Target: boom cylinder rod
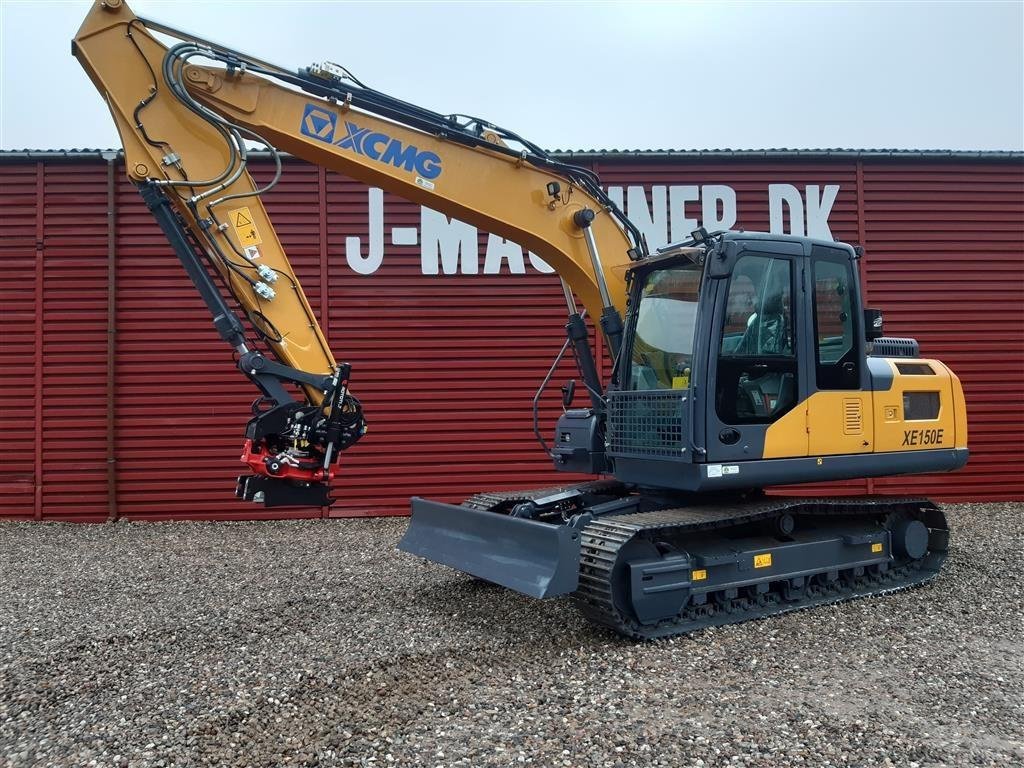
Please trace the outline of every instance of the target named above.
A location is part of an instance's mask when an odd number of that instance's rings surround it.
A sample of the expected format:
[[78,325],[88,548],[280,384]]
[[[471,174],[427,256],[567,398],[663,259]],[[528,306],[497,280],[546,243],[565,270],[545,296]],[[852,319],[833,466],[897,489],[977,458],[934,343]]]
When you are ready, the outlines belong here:
[[603,265],[600,259],[596,242],[591,225],[595,217],[594,211],[585,207],[574,214],[574,222],[582,230],[601,298],[603,309],[613,306],[608,288]]
[[596,216],[593,210],[584,208],[575,213],[573,217],[575,224],[582,230],[600,295],[602,304],[602,314],[600,320],[600,324],[608,343],[613,359],[617,358],[621,345],[623,330],[622,318],[617,309],[613,304],[610,296],[604,271],[591,225]]
[[575,300],[570,287],[563,277],[560,280],[568,311],[570,316],[578,312]]

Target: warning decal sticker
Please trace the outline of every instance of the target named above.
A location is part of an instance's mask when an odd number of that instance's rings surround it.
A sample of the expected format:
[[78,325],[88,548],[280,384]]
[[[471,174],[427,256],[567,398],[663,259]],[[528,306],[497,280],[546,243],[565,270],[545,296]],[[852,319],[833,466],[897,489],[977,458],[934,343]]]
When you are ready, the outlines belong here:
[[756,554],[754,557],[754,568],[764,568],[772,566],[772,553],[768,552],[769,553]]
[[234,227],[239,243],[242,247],[257,246],[263,243],[255,224],[248,206],[229,211],[229,218],[232,226]]

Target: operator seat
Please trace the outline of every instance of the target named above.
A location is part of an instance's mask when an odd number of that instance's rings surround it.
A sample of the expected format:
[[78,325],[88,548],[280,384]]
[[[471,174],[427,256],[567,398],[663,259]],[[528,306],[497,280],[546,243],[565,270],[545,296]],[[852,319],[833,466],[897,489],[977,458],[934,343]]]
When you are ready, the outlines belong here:
[[757,353],[763,354],[792,355],[789,330],[790,322],[784,304],[782,291],[772,293],[766,298],[763,315],[759,317],[758,346]]

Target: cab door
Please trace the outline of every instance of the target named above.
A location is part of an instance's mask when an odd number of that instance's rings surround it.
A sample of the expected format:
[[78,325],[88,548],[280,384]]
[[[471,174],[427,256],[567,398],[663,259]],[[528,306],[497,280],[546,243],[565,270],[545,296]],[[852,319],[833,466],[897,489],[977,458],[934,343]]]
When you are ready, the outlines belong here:
[[816,245],[812,251],[810,270],[811,316],[813,331],[806,346],[807,372],[811,393],[807,401],[807,420],[810,456],[871,453],[873,440],[872,393],[868,388],[863,330],[855,263],[845,251]]
[[721,281],[716,299],[714,331],[709,356],[705,438],[708,462],[759,460],[765,457],[767,443],[771,443],[771,455],[782,457],[805,457],[808,453],[808,438],[802,404],[806,387],[798,355],[807,324],[801,273],[805,260],[801,244],[767,240],[757,243],[757,250],[747,250],[738,257],[727,281]]

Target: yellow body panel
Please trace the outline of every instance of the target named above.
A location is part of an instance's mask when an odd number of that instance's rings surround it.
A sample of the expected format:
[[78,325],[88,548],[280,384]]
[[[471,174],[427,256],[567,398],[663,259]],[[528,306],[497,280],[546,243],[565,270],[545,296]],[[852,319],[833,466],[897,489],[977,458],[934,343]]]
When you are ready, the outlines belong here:
[[[842,455],[874,452],[878,453],[967,447],[967,420],[963,392],[958,378],[941,362],[934,360],[914,360],[901,358],[883,360],[891,368],[893,379],[890,389],[882,391],[818,391],[796,406],[767,429],[763,458]],[[908,419],[904,409],[904,396],[908,393],[931,393],[938,394],[938,416],[926,419]],[[897,364],[927,365],[933,372],[932,376],[900,373]]]
[[800,403],[766,430],[763,458],[788,458],[812,455],[832,455],[863,453],[872,451],[873,426],[871,416],[872,393],[859,391],[819,391]]
[[808,399],[798,404],[772,424],[766,431],[765,443],[762,458],[787,458],[807,456],[809,443],[807,413]]
[[955,437],[954,447],[964,449],[968,448],[968,425],[965,398],[961,382],[954,372],[944,364],[938,361],[932,361],[936,367],[941,366],[949,374],[953,396],[953,410]]
[[[875,412],[876,452],[905,451],[951,448],[959,446],[956,434],[956,413],[961,412],[965,425],[966,415],[961,392],[958,404],[954,404],[953,382],[954,378],[947,367],[934,360],[911,360],[901,359],[885,359],[890,366],[894,377],[892,387],[886,391],[875,392]],[[936,392],[939,396],[939,412],[936,419],[907,419],[904,410],[904,394],[916,392]],[[900,373],[896,366],[902,363],[925,364],[933,371],[934,375],[909,375]]]
[[866,391],[818,391],[807,400],[809,432],[809,456],[868,453],[872,451],[873,435],[872,404],[874,392]]

